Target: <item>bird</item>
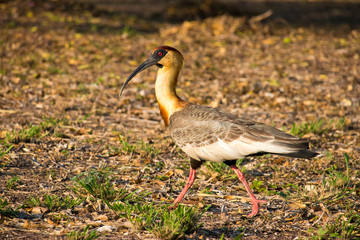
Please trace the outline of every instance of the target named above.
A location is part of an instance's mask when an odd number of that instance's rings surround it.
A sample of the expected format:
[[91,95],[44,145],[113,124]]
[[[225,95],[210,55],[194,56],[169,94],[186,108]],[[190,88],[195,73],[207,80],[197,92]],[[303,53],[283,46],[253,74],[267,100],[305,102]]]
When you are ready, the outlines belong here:
[[236,165],[237,160],[250,156],[257,156],[267,154],[279,155],[297,158],[312,158],[318,153],[309,149],[309,141],[286,133],[268,125],[251,120],[243,119],[235,115],[213,108],[189,102],[182,99],[176,94],[176,88],[179,74],[184,64],[184,56],[176,49],[169,46],[159,46],[152,51],[150,57],[136,68],[121,86],[120,97],[128,83],[140,72],[152,66],[157,66],[158,68],[155,84],[155,94],[162,118],[165,124],[168,128],[171,136],[176,145],[180,147],[190,158],[190,172],[186,183],[182,191],[170,206],[169,209],[176,208],[178,204],[182,199],[195,181],[196,171],[205,161],[209,161],[226,164],[234,171],[238,178],[243,184],[250,198],[253,205],[251,213],[246,216],[251,217],[255,216],[258,212],[260,203],[266,203],[266,201],[257,199],[251,189],[244,175]]

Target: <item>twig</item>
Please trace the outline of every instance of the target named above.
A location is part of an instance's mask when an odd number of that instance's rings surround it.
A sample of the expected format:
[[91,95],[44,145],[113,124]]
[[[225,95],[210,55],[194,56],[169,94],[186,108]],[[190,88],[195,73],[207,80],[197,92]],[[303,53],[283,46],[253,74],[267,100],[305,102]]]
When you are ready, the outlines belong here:
[[270,10],[266,11],[266,12],[251,18],[249,21],[251,23],[257,23],[269,17],[273,14],[273,11],[271,10]]
[[258,28],[258,23],[259,23],[263,20],[269,17],[273,14],[273,11],[271,10],[269,10],[257,16],[253,17],[248,21],[250,26],[253,30],[257,30]]
[[318,220],[317,220],[311,225],[313,226],[319,222],[322,218],[324,214],[326,211],[323,211]]
[[96,149],[95,153],[91,154],[89,158],[89,161],[91,161],[92,157],[99,152],[99,151],[102,146],[101,145]]
[[65,169],[63,170],[68,171],[65,167],[57,163],[54,157],[50,152],[49,155],[50,156],[49,159],[50,161],[59,167]]

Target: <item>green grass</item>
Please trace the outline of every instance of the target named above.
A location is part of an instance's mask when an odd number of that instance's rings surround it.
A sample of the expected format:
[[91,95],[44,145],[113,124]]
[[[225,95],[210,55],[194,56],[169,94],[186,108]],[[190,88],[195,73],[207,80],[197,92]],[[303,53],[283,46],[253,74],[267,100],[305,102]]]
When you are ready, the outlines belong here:
[[208,209],[208,207],[203,210],[201,210],[196,207],[189,207],[180,205],[174,210],[170,212],[166,206],[157,207],[153,203],[147,204],[133,204],[135,205],[119,202],[114,203],[107,203],[110,209],[112,209],[117,215],[128,219],[136,230],[146,230],[152,233],[156,237],[160,239],[166,239],[170,240],[182,238],[185,234],[189,234],[197,230],[202,225],[199,221],[204,212]]
[[104,200],[111,201],[115,200],[117,196],[117,192],[114,188],[111,182],[112,180],[110,177],[111,172],[105,171],[99,171],[91,170],[86,172],[72,178],[72,180],[76,183],[73,191],[80,196],[85,197],[90,195],[90,199],[93,201],[100,199]]
[[62,74],[63,72],[60,68],[49,66],[47,70],[49,74],[54,75],[58,74]]
[[344,117],[342,118],[341,118],[336,122],[335,127],[337,129],[341,130],[345,128],[346,126],[347,119]]
[[[90,90],[88,86],[82,83],[81,82],[78,86],[77,93],[81,94],[86,95],[90,93]],[[79,68],[82,67],[81,65]],[[85,69],[84,67],[83,69]]]
[[35,207],[39,206],[47,208],[50,212],[56,212],[63,209],[72,209],[76,206],[80,205],[83,201],[85,199],[77,198],[72,198],[69,196],[63,197],[54,195],[50,195],[46,194],[41,198],[37,197],[30,197],[27,201],[27,205],[31,207]]
[[291,195],[290,191],[287,189],[291,188],[298,191],[298,187],[294,184],[290,183],[282,184],[270,183],[255,179],[253,179],[250,185],[251,189],[257,192],[262,194],[260,195],[264,195],[271,196],[278,195],[286,199],[287,199],[289,195]]
[[161,150],[156,148],[154,145],[154,144],[147,143],[142,140],[139,140],[136,145],[136,148],[138,152],[142,157],[148,158],[157,157]]
[[14,130],[7,133],[6,132],[5,142],[9,144],[13,143],[17,144],[21,142],[23,142],[27,143],[32,141],[33,139],[42,137],[41,136],[41,132],[42,130],[40,126],[36,125],[30,125],[29,127],[18,130],[19,131]]
[[254,179],[251,184],[250,186],[252,190],[253,189],[255,191],[259,192],[263,192],[267,191],[267,189],[264,184],[264,182],[256,179]]
[[56,126],[61,122],[61,120],[57,120],[53,118],[50,118],[44,117],[42,122],[39,124],[43,132],[44,131],[53,131]]
[[346,124],[346,118],[341,118],[336,122],[333,120],[327,121],[321,118],[317,119],[319,120],[312,121],[308,123],[303,123],[299,125],[296,125],[296,123],[294,123],[290,131],[291,134],[299,137],[303,137],[305,135],[309,133],[312,133],[316,135],[321,135],[330,131],[337,130],[342,130],[345,128]]
[[227,180],[236,179],[237,177],[233,171],[230,167],[223,163],[219,163],[207,161],[204,164],[207,170],[208,171],[200,171],[208,178],[213,178],[224,181],[225,180]]
[[77,120],[78,123],[82,123],[87,120],[87,119],[93,115],[93,113],[90,113],[86,114],[82,117]]
[[89,229],[90,225],[87,225],[83,230],[75,231],[71,232],[67,234],[67,239],[72,240],[91,240],[99,238],[102,235],[94,231],[89,231]]
[[311,121],[310,123],[304,123],[297,126],[296,123],[294,123],[290,131],[291,134],[294,135],[301,137],[305,135],[305,134],[312,133],[320,135],[327,130],[329,130],[324,128],[324,122],[322,118],[319,118],[319,119],[315,121]]
[[198,192],[201,192],[199,193],[210,194],[214,194],[210,187],[206,187]]
[[134,29],[127,25],[126,26],[125,25],[121,31],[122,34],[125,35],[130,38],[136,35],[137,33]]
[[52,118],[44,118],[44,120],[38,125],[33,125],[31,124],[27,127],[25,127],[19,130],[14,130],[7,132],[5,137],[2,141],[0,138],[0,143],[2,143],[8,148],[6,153],[2,150],[3,151],[0,155],[5,154],[11,149],[12,144],[17,144],[22,142],[27,143],[34,141],[36,139],[40,139],[50,134],[53,134],[55,126],[59,123],[59,121]]
[[112,147],[114,152],[110,154],[116,154],[120,153],[127,154],[131,154],[129,155],[136,153],[145,158],[152,158],[158,156],[161,151],[161,149],[155,147],[155,144],[144,142],[143,140],[139,140],[134,144],[130,144],[126,138],[120,134],[118,134],[119,140],[121,146],[119,147]]
[[15,217],[17,216],[19,212],[18,209],[15,209],[15,210],[9,206],[11,204],[5,199],[4,201],[1,197],[0,199],[0,220],[3,217]]
[[[3,171],[5,167],[12,161],[11,158],[5,158],[6,154],[8,154],[10,151],[14,146],[15,145],[5,144],[3,145],[8,145],[2,148],[0,148],[0,160],[4,160],[4,162],[1,162],[1,168]],[[0,138],[0,140],[0,145],[2,142]]]
[[[239,234],[232,240],[238,240],[242,239],[243,235],[244,237],[244,232],[243,232]],[[224,240],[225,234],[224,232],[221,236],[220,240]]]
[[121,146],[121,151],[125,152],[123,153],[132,154],[134,152],[136,147],[132,145],[128,142],[126,138],[119,134],[120,135],[118,135]]
[[[207,169],[207,171],[200,171],[208,178],[212,177],[222,181],[231,180],[237,179],[237,177],[233,170],[230,167],[223,163],[219,163],[207,161],[204,164]],[[236,164],[236,165],[244,174],[246,171],[245,167],[241,166],[243,159],[239,159]]]
[[6,186],[6,188],[9,190],[15,189],[20,185],[23,183],[20,181],[19,182],[20,178],[19,176],[15,176],[11,178],[7,181]]
[[5,155],[9,153],[9,152],[13,147],[13,145],[9,144],[8,146],[1,148],[0,149],[0,159],[5,156]]
[[137,230],[145,230],[151,223],[155,218],[158,213],[156,208],[154,207],[153,203],[147,204],[128,204],[130,203],[116,201],[116,202],[111,203],[107,202],[107,204],[118,216],[126,218],[132,223],[134,229]]
[[351,210],[346,213],[341,214],[337,217],[335,221],[331,221],[327,223],[325,227],[320,227],[313,235],[311,239],[313,240],[332,239],[360,239],[360,214],[353,210]]
[[346,167],[345,171],[337,171],[335,166],[333,166],[325,170],[324,177],[320,185],[312,185],[310,189],[301,188],[299,191],[300,198],[302,198],[306,201],[313,202],[320,202],[324,203],[328,205],[333,203],[345,197],[355,190],[350,188],[350,178],[349,159],[347,154],[344,154],[344,158]]
[[82,197],[86,197],[90,196],[90,201],[97,201],[98,198],[104,201],[112,201],[117,200],[121,201],[134,202],[142,201],[151,192],[140,192],[136,191],[131,193],[121,188],[116,190],[114,186],[114,180],[109,176],[113,173],[106,170],[102,170],[94,171],[96,170],[91,170],[73,178],[72,180],[75,181],[75,185],[72,189],[75,193]]
[[153,222],[151,226],[147,229],[156,237],[162,239],[168,239],[170,240],[182,238],[187,234],[191,234],[203,225],[202,223],[198,223],[203,214],[209,207],[208,207],[203,210],[201,210],[196,207],[188,207],[183,205],[179,205],[175,210],[171,211],[164,209],[158,213],[157,220]]

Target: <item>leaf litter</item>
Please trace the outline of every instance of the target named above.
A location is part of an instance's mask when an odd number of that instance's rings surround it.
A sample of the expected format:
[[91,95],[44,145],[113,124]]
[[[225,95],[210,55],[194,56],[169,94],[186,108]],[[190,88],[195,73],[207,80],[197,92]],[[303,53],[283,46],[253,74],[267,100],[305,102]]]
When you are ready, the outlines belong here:
[[[243,187],[226,167],[219,165],[203,165],[193,187],[182,203],[204,209],[211,204],[200,220],[203,225],[185,236],[192,239],[232,239],[239,236],[245,239],[278,239],[342,237],[352,238],[358,237],[360,203],[359,176],[360,142],[359,138],[360,86],[359,77],[360,31],[333,28],[301,27],[274,28],[271,24],[250,23],[247,18],[224,15],[179,23],[155,23],[158,31],[147,31],[153,23],[127,16],[95,15],[78,5],[80,9],[75,15],[68,11],[23,6],[16,1],[1,3],[1,27],[0,96],[0,126],[1,202],[1,238],[33,238],[82,237],[112,239],[153,239],[152,231],[134,229],[128,221],[111,210],[104,201],[133,199],[162,206],[172,202],[184,185],[189,169],[187,158],[172,142],[161,120],[154,94],[155,70],[148,70],[133,80],[120,99],[117,94],[122,83],[135,67],[144,60],[153,47],[165,44],[177,47],[185,56],[185,65],[178,82],[178,93],[183,99],[222,109],[242,117],[266,123],[289,132],[310,139],[312,148],[321,152],[320,156],[311,160],[301,160],[268,155],[243,160],[239,167],[245,171],[255,192],[269,203],[261,207],[259,215],[250,219],[244,217],[252,206]],[[87,195],[84,189],[90,189],[94,193]],[[26,205],[30,199],[37,200],[31,205]],[[48,207],[55,201],[58,207]]]

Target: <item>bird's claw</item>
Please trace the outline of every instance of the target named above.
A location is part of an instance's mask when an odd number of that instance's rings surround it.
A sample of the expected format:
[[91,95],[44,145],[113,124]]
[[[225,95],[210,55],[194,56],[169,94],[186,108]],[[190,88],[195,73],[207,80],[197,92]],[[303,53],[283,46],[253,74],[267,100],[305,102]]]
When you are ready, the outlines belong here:
[[267,201],[265,200],[252,199],[253,206],[252,211],[251,213],[246,216],[250,218],[254,216],[258,213],[259,206],[259,203],[267,203]]

